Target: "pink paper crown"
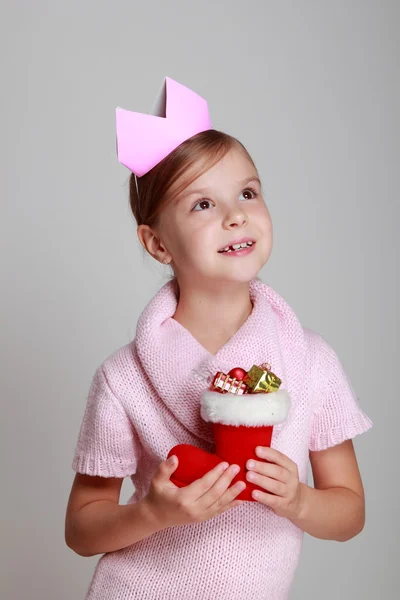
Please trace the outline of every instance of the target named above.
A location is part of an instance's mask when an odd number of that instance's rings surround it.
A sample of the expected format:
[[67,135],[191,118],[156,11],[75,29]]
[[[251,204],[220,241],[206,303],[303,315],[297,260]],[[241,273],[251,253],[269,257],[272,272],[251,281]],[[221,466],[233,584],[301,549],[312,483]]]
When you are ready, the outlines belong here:
[[139,178],[149,171],[183,142],[198,133],[212,128],[207,102],[193,91],[172,79],[166,76],[158,94],[151,114],[138,113],[120,108],[116,110],[117,151],[118,160]]

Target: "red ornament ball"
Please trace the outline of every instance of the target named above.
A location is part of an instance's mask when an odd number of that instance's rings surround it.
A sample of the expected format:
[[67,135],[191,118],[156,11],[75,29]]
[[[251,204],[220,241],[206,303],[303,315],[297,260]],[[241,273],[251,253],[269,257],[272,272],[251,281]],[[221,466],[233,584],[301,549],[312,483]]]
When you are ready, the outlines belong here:
[[245,376],[247,373],[245,370],[239,367],[235,368],[234,368],[229,371],[229,375],[234,378],[238,380],[243,380]]

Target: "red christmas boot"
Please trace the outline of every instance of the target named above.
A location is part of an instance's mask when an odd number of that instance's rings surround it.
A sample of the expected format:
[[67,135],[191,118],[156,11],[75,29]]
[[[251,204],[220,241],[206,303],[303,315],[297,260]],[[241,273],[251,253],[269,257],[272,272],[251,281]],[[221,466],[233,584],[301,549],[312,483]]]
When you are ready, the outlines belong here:
[[[213,423],[215,446],[215,453],[211,454],[191,445],[181,444],[171,449],[167,456],[176,455],[180,461],[170,480],[179,487],[184,487],[202,476],[222,461],[240,465],[240,471],[232,481],[232,485],[239,480],[246,481],[246,487],[236,498],[243,500],[254,501],[250,493],[255,489],[262,489],[246,480],[246,461],[252,458],[259,461],[255,453],[256,446],[270,446],[274,425],[283,422],[287,417],[290,406],[290,398],[287,390],[278,390],[265,393],[265,389],[272,389],[267,385],[263,384],[260,378],[250,381],[249,376],[260,375],[260,367],[254,366],[242,380],[248,384],[248,389],[256,389],[258,393],[223,393],[213,390],[205,390],[201,399],[201,416],[205,421]],[[269,376],[274,374],[267,372]],[[280,384],[280,380],[274,376]]]

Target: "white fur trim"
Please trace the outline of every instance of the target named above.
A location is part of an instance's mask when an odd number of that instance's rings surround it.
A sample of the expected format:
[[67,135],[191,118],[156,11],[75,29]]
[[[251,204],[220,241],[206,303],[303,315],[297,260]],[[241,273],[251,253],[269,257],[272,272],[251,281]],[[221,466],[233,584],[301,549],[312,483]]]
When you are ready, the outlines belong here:
[[201,416],[205,421],[215,423],[221,423],[227,425],[263,426],[270,425],[275,425],[283,422],[287,417],[291,403],[288,391],[283,389],[276,392],[238,395],[228,392],[224,394],[215,391],[207,390],[202,394],[201,401]]

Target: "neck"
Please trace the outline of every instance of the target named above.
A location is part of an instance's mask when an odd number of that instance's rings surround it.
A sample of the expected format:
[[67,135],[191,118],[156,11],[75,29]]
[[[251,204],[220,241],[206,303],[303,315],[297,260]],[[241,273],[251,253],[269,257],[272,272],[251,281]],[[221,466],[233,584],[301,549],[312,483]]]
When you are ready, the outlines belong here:
[[214,354],[232,337],[248,318],[252,310],[253,306],[250,298],[248,282],[225,282],[219,285],[214,284],[207,286],[202,285],[197,287],[192,281],[189,286],[179,282],[180,295],[176,311],[173,318],[183,326],[209,351]]

